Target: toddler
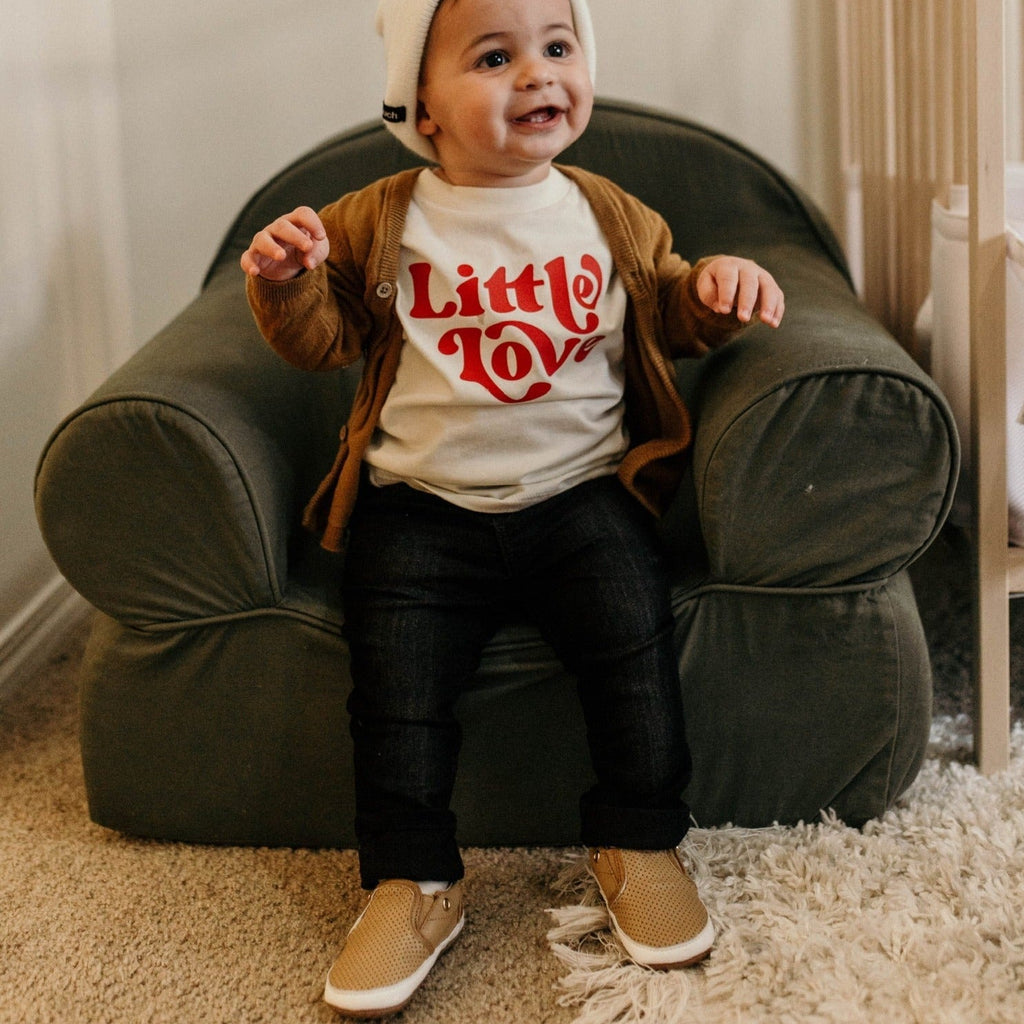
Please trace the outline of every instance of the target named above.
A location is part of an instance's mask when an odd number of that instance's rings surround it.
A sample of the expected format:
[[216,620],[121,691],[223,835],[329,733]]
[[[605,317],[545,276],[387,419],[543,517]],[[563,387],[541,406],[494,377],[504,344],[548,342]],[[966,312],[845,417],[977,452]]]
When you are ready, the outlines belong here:
[[654,967],[679,967],[706,957],[714,938],[712,923],[676,852],[690,822],[682,795],[691,773],[675,654],[667,572],[654,527],[677,487],[690,439],[689,416],[674,386],[673,357],[703,355],[754,318],[776,327],[783,315],[784,297],[771,275],[750,260],[720,256],[689,265],[674,253],[662,218],[603,177],[552,162],[585,131],[592,109],[595,47],[587,0],[381,0],[376,18],[388,58],[384,121],[399,139],[432,164],[378,181],[319,211],[299,207],[258,233],[241,260],[252,310],[269,345],[299,368],[330,370],[365,358],[362,378],[335,463],[304,515],[329,550],[346,550],[343,594],[353,685],[350,701],[361,881],[372,893],[327,978],[325,1001],[349,1016],[380,1016],[402,1008],[463,927],[462,865],[450,803],[461,733],[452,709],[492,633],[510,615],[529,616],[576,678],[597,782],[580,800],[581,836],[616,935],[630,959]]

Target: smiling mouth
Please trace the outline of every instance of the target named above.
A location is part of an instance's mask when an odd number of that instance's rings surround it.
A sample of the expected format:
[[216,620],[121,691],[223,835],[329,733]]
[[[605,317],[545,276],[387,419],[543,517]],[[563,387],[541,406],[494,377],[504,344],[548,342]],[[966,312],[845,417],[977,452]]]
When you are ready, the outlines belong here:
[[531,125],[542,125],[555,120],[561,114],[561,110],[553,106],[547,106],[535,109],[515,119],[516,123]]

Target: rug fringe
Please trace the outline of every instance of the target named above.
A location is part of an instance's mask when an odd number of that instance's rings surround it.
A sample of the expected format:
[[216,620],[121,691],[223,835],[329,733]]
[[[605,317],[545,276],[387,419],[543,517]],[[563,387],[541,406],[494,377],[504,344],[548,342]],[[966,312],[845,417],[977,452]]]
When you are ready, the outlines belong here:
[[602,906],[580,906],[556,908],[548,908],[546,912],[554,918],[556,925],[546,933],[548,941],[553,944],[561,944],[572,941],[579,941],[592,933],[608,927],[609,921],[607,910]]
[[580,1010],[572,1024],[648,1024],[667,1021],[682,1024],[688,1019],[684,1014],[693,992],[693,983],[684,972],[662,972],[639,966],[627,960],[609,930],[609,914],[587,869],[585,857],[571,856],[556,880],[555,889],[561,896],[578,900],[575,905],[547,909],[556,924],[546,934],[552,952],[568,971],[558,982],[558,1004]]
[[560,994],[557,999],[559,1005],[579,1009],[572,1024],[648,1024],[671,1021],[675,1024],[685,1024],[690,1018],[688,1010],[695,987],[686,972],[661,972],[623,962],[613,953],[589,954],[562,946],[553,946],[554,953],[570,970],[558,983]]

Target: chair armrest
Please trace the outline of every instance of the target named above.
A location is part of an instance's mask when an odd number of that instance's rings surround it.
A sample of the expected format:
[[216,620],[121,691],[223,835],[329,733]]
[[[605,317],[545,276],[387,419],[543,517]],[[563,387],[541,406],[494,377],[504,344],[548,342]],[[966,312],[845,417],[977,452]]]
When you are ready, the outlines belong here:
[[141,627],[167,622],[234,614],[281,604],[287,578],[289,546],[301,506],[330,462],[341,421],[344,386],[339,374],[308,374],[292,369],[269,350],[258,334],[246,304],[242,274],[219,276],[195,301],[58,426],[41,455],[36,480],[37,517],[53,558],[69,582],[94,605],[125,624]]
[[694,487],[712,580],[731,584],[774,587],[839,586],[886,578],[911,562],[935,537],[950,508],[959,466],[959,447],[952,413],[937,387],[885,330],[863,309],[835,268],[798,250],[758,254],[762,263],[775,269],[787,295],[787,313],[778,331],[756,326],[694,367],[684,367],[683,376],[697,423],[693,456]]

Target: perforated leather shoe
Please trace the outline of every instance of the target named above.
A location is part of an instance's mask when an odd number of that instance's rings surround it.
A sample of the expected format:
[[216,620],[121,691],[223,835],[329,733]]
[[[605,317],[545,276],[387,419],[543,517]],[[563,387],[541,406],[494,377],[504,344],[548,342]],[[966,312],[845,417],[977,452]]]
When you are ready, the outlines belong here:
[[388,880],[377,886],[349,933],[345,943],[327,978],[323,999],[332,1007],[351,1017],[381,1017],[401,1010],[409,1001],[442,953],[458,936],[464,925],[462,884],[458,881],[442,892],[424,895],[416,882],[405,880]]
[[609,911],[613,931],[631,960],[641,965],[662,969],[688,966],[706,958],[715,939],[714,927],[694,885],[675,850],[653,851],[602,848],[590,850],[589,868],[597,883]]

